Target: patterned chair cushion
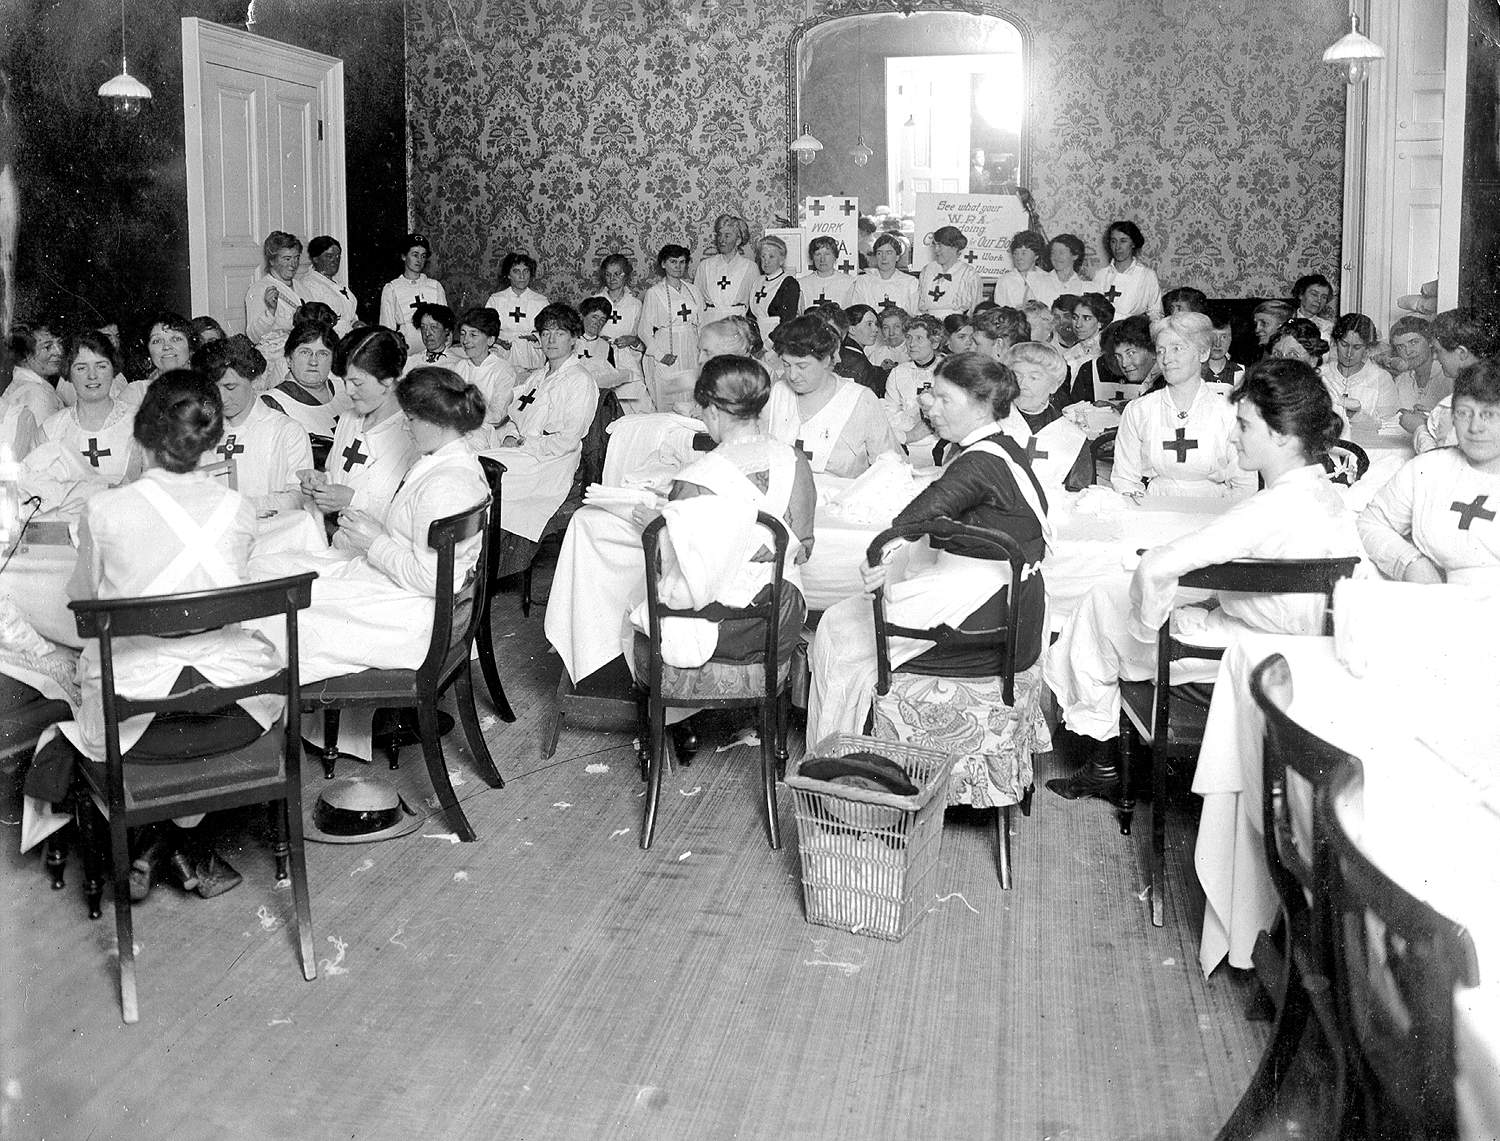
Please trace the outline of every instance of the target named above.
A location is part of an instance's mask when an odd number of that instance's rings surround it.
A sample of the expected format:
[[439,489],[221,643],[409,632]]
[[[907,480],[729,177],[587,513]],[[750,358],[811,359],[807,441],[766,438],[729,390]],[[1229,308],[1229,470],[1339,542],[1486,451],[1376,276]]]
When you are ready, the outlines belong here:
[[[755,698],[763,695],[765,672],[762,662],[724,661],[711,659],[701,667],[689,668],[664,665],[662,675],[662,695],[667,701],[730,698]],[[637,633],[634,643],[634,661],[637,676],[643,686],[649,674],[649,639]],[[780,684],[786,684],[790,671],[789,662],[781,667],[778,679]]]
[[999,677],[950,678],[894,673],[889,694],[875,696],[873,734],[876,738],[944,749],[956,757],[948,802],[984,808],[1018,804],[1033,782],[1032,752],[1050,750],[1051,740],[1042,711],[1043,686],[1040,661],[1015,677],[1015,707],[1005,706]]

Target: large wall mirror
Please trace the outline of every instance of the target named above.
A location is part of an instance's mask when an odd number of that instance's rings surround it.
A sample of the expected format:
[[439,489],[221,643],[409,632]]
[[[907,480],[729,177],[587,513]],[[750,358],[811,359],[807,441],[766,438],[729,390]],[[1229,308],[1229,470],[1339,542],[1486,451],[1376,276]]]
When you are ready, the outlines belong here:
[[[1029,182],[1027,91],[1029,35],[1018,23],[997,16],[953,11],[918,11],[907,15],[890,10],[826,18],[802,27],[789,46],[790,95],[789,142],[805,127],[824,146],[811,164],[791,163],[789,218],[796,220],[801,200],[812,195],[857,195],[866,214],[885,206],[892,214],[911,217],[916,192],[999,193]],[[870,152],[864,164],[855,155],[861,144]]]

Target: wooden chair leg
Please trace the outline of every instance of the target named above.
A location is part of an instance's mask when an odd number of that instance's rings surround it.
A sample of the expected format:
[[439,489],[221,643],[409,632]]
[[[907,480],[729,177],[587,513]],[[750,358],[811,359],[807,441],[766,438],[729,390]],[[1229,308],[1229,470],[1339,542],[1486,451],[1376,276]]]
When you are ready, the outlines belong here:
[[[575,692],[575,688],[565,668],[561,670],[554,700],[555,709],[544,730],[540,745],[542,759],[551,759],[555,754],[564,720],[564,701]],[[644,717],[640,723],[644,726]]]
[[781,742],[781,717],[779,700],[774,696],[768,696],[759,706],[760,748],[763,790],[767,820],[768,839],[771,849],[776,850],[782,848],[776,794],[777,755]]
[[435,708],[422,703],[417,708],[422,749],[434,790],[455,831],[462,842],[473,842],[476,835],[457,798],[449,777],[443,752]]
[[84,866],[84,893],[88,916],[92,920],[100,919],[102,912],[102,898],[104,887],[104,870],[103,847],[98,827],[100,818],[92,798],[87,792],[80,789],[75,791],[74,819],[78,832],[78,843],[82,850]]
[[1132,768],[1132,749],[1134,730],[1127,717],[1123,716],[1118,741],[1118,762],[1120,787],[1119,822],[1121,835],[1131,836],[1136,800],[1133,783]]
[[481,730],[476,707],[472,674],[472,664],[459,669],[455,679],[455,699],[466,742],[480,774],[491,788],[503,788],[504,781],[495,764]]
[[1165,878],[1166,788],[1167,765],[1164,757],[1158,755],[1158,750],[1153,742],[1151,757],[1153,800],[1151,814],[1152,828],[1150,862],[1150,891],[1152,922],[1155,927],[1164,927]]
[[650,753],[645,814],[640,843],[642,850],[649,850],[653,842],[667,749],[665,717],[665,706],[652,697],[648,702],[647,730]]
[[302,970],[305,979],[311,981],[316,978],[316,957],[314,949],[300,797],[298,790],[293,788],[288,797],[280,802],[290,850],[291,877]]
[[1286,999],[1278,1015],[1272,1036],[1264,1051],[1256,1072],[1231,1115],[1217,1135],[1216,1141],[1244,1141],[1278,1134],[1271,1128],[1278,1120],[1276,1110],[1282,1085],[1303,1040],[1311,1009],[1310,1003],[1293,966],[1288,962]]
[[1011,840],[1011,828],[1013,816],[1013,806],[1004,806],[996,810],[996,848],[999,880],[1002,890],[1012,890]]
[[65,875],[68,858],[68,846],[66,829],[54,833],[48,837],[45,845],[44,866],[50,878],[51,890],[62,890],[65,886]]
[[275,878],[278,883],[287,882],[289,875],[289,845],[288,830],[285,809],[285,802],[279,800],[268,803],[267,808],[273,832],[273,854],[275,865]]
[[128,1024],[136,1023],[139,1019],[135,971],[132,916],[129,886],[130,857],[128,843],[128,832],[123,820],[111,819],[109,825],[111,868],[118,951],[119,985],[123,1021]]
[[[521,609],[524,617],[529,617],[532,603],[532,563],[529,562],[522,573],[521,594]],[[533,563],[535,558],[534,554]]]
[[778,695],[776,706],[776,756],[777,778],[784,779],[789,758],[789,752],[787,743],[791,713],[791,694],[789,688]]
[[321,756],[325,779],[333,780],[336,761],[340,755],[337,746],[340,716],[340,710],[334,706],[324,709],[324,744]]
[[492,594],[486,597],[484,613],[478,629],[478,656],[482,673],[492,703],[501,720],[512,724],[516,718],[506,696],[499,676],[494,647],[491,617]]

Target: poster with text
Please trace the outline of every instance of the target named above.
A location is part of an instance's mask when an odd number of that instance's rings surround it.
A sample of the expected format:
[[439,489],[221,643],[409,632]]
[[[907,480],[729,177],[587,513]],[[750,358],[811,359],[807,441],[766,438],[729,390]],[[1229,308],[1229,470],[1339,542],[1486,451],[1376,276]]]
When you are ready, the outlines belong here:
[[807,268],[806,249],[807,240],[801,228],[777,228],[765,230],[765,235],[777,237],[786,244],[787,254],[784,269],[789,276],[796,277]]
[[806,247],[819,236],[832,237],[838,244],[837,269],[852,276],[859,272],[858,255],[858,232],[859,204],[857,198],[850,196],[822,196],[805,198],[802,233],[804,241],[803,253],[807,268],[812,268],[811,261],[807,256]]
[[1026,209],[1015,195],[932,193],[917,193],[915,207],[915,238],[911,262],[912,270],[918,270],[932,259],[932,233],[944,225],[956,226],[966,237],[969,243],[961,255],[985,280],[1013,271],[1008,254],[1011,236],[1030,227]]

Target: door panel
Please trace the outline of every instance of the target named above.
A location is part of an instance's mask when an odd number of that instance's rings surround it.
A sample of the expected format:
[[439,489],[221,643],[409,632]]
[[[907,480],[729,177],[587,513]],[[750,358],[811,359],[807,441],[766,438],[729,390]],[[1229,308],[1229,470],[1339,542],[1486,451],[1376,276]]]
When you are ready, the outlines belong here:
[[[263,124],[264,84],[260,77],[211,63],[204,73],[205,138],[204,189],[207,237],[208,279],[211,284],[212,314],[231,332],[242,332],[245,326],[244,297],[250,281],[262,264],[262,203],[264,199]],[[238,283],[238,294],[234,294],[231,282]]]

